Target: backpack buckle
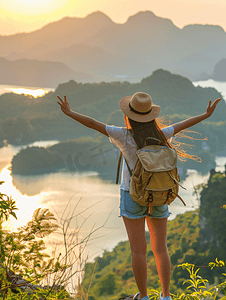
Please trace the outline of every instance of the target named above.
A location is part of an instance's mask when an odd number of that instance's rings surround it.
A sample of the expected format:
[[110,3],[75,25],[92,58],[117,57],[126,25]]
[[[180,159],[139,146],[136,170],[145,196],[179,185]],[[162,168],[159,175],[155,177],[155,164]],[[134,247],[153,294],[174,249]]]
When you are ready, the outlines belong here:
[[153,200],[153,195],[151,191],[149,191],[148,198],[148,204],[149,208],[148,211],[148,215],[151,215],[153,212],[153,208],[152,204]]
[[151,191],[149,191],[148,198],[148,204],[153,202],[153,195]]
[[169,206],[170,202],[169,200],[171,200],[168,198],[172,197],[172,189],[169,189],[167,194],[167,198],[165,202],[166,204],[167,202]]

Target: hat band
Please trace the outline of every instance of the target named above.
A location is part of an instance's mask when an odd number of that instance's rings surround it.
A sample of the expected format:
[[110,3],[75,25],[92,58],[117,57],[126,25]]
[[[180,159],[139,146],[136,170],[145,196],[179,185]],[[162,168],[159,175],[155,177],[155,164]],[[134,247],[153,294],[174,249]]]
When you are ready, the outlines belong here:
[[129,107],[131,111],[137,114],[142,115],[146,115],[150,113],[152,109],[152,107],[149,111],[145,112],[140,112],[132,108],[132,107],[129,102]]

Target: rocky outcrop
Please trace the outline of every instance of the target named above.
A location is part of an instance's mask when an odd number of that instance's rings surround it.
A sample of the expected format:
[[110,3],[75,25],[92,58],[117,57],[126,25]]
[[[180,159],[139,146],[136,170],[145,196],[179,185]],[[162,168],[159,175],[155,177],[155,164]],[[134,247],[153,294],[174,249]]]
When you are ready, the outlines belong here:
[[225,211],[222,207],[226,204],[225,201],[226,165],[225,166],[225,170],[223,173],[217,172],[213,168],[210,172],[210,176],[208,180],[208,183],[202,186],[202,190],[200,196],[200,202],[199,225],[200,230],[199,233],[199,243],[201,247],[204,250],[212,249],[213,253],[215,250],[218,255],[224,254],[225,244],[226,241],[224,232],[225,230]]
[[[47,290],[54,290],[57,292],[63,290],[65,290],[64,286],[56,285],[51,286],[45,285],[47,286],[36,285],[29,282],[24,279],[20,276],[15,274],[12,270],[8,270],[2,265],[4,264],[0,264],[0,268],[5,270],[6,277],[7,279],[11,284],[7,289],[10,288],[13,293],[17,294],[20,292],[19,291],[28,293],[30,295],[34,294],[38,289]],[[2,283],[0,279],[0,290],[2,287]],[[43,297],[39,297],[39,300],[44,300],[44,298]],[[66,299],[72,299],[68,293],[68,298]]]
[[205,217],[203,215],[199,215],[199,229],[200,227],[199,236],[199,242],[201,247],[205,250],[207,250],[209,247],[210,243],[215,243],[216,247],[219,248],[220,248],[220,244],[219,242],[214,235],[213,231],[212,231],[207,222]]

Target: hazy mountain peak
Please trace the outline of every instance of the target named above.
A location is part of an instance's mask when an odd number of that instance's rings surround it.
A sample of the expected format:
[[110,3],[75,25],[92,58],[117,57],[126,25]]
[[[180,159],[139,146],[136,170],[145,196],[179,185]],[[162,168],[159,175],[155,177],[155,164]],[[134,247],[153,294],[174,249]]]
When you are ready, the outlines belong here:
[[152,12],[150,11],[142,11],[140,12],[139,12],[134,15],[129,17],[127,21],[127,23],[145,21],[150,21],[150,19],[154,19],[158,17]]
[[41,28],[41,30],[43,29],[51,31],[52,29],[55,30],[57,26],[58,28],[58,30],[66,30],[66,27],[69,31],[69,29],[75,26],[79,23],[78,22],[88,21],[88,23],[96,22],[97,23],[113,23],[111,19],[106,15],[103,13],[99,11],[97,11],[90,14],[83,18],[79,17],[68,17],[68,16],[56,21],[50,23]]
[[94,11],[96,12],[92,12],[92,13],[87,15],[86,18],[87,19],[91,20],[92,21],[98,20],[98,21],[102,20],[110,22],[113,22],[107,15],[100,11]]
[[205,24],[206,25],[200,24],[189,24],[191,25],[187,25],[182,28],[184,30],[182,31],[187,31],[187,32],[191,31],[200,32],[211,32],[211,31],[215,33],[225,33],[224,29],[220,26],[219,25],[215,25]]
[[129,17],[126,23],[129,26],[139,26],[139,24],[144,24],[147,26],[151,26],[154,24],[158,26],[164,28],[168,28],[166,27],[173,29],[177,28],[170,19],[158,17],[153,12],[149,11],[141,11],[134,15]]

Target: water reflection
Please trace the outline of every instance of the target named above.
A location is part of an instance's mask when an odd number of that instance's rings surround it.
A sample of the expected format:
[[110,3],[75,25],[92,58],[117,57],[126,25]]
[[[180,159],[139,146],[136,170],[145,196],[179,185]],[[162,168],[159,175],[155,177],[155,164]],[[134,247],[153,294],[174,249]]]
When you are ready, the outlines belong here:
[[[118,219],[119,209],[119,187],[114,184],[105,182],[92,174],[76,174],[72,176],[70,173],[56,173],[34,176],[14,176],[12,180],[10,172],[5,166],[0,176],[0,180],[5,180],[6,184],[2,186],[2,192],[10,195],[17,200],[18,214],[18,221],[12,220],[13,228],[24,225],[30,220],[34,210],[39,207],[48,208],[56,215],[60,215],[65,208],[70,199],[66,214],[72,211],[76,207],[75,213],[77,216],[72,222],[72,228],[77,228],[87,219],[82,230],[82,238],[88,235],[92,226],[97,228],[102,226],[107,219],[107,222],[104,227],[95,234],[90,249],[90,256],[100,252],[104,249],[112,249],[119,241],[128,239],[120,217]],[[172,214],[170,218],[171,220],[179,213],[183,213],[188,210],[193,210],[199,206],[195,196],[191,196],[193,185],[203,181],[203,177],[194,172],[186,180],[183,184],[187,187],[187,191],[181,191],[181,195],[187,204],[184,208],[180,201],[176,200],[170,207]]]
[[[71,227],[74,228],[80,227],[83,222],[82,230],[80,233],[80,238],[84,238],[89,234],[92,227],[98,228],[102,226],[107,219],[107,224],[93,235],[90,244],[90,256],[100,253],[105,248],[109,249],[113,247],[121,240],[126,240],[126,235],[122,223],[118,221],[119,187],[112,184],[105,183],[98,178],[88,177],[95,174],[86,174],[74,176],[67,173],[59,173],[44,175],[26,177],[18,176],[12,179],[9,170],[5,166],[0,175],[0,179],[5,181],[1,188],[1,192],[12,196],[16,201],[19,211],[17,212],[18,220],[11,219],[8,224],[14,231],[17,227],[25,225],[30,220],[35,209],[39,207],[47,208],[57,216],[61,216],[69,200],[71,200],[64,215],[70,214],[76,206],[75,215],[77,216],[72,220]],[[18,187],[18,186],[24,186],[25,194]],[[27,196],[27,191],[32,191],[32,196]],[[12,182],[17,182],[17,188]],[[18,184],[19,179],[21,184]]]
[[34,211],[36,209],[39,207],[45,207],[41,202],[42,199],[45,193],[35,195],[34,197],[30,197],[26,195],[23,195],[13,184],[13,179],[10,174],[10,172],[7,165],[1,172],[0,177],[0,181],[4,181],[4,182],[1,186],[1,193],[5,194],[12,197],[16,202],[16,205],[19,210],[16,213],[18,220],[12,219],[9,220],[9,222],[5,222],[4,224],[8,229],[12,230],[16,230],[17,227],[25,225],[28,221],[30,221]]

